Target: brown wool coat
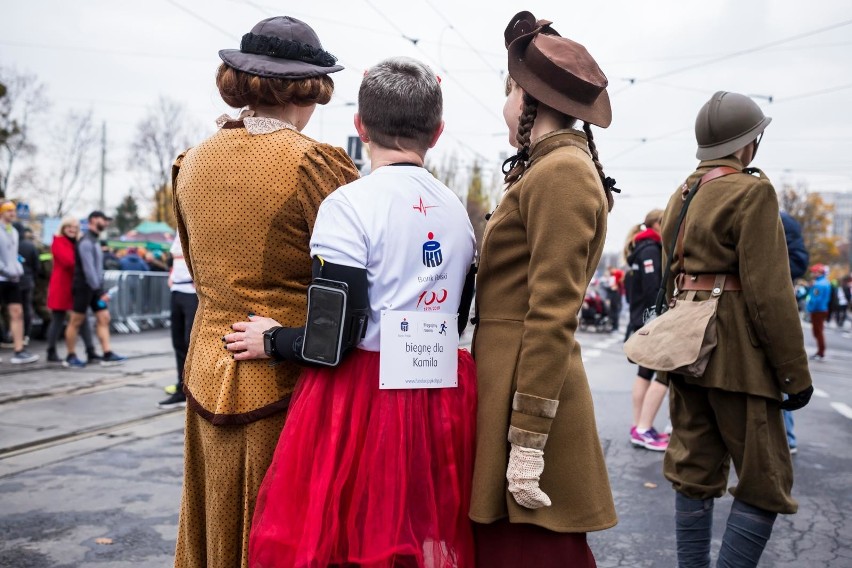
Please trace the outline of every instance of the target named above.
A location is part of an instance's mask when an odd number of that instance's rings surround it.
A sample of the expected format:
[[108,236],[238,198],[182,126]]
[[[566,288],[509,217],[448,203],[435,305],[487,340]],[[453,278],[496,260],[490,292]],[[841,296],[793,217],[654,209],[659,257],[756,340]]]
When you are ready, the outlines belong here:
[[[684,264],[687,274],[723,273],[738,274],[743,291],[725,291],[720,298],[717,313],[718,344],[712,355],[704,376],[697,378],[684,377],[687,382],[701,386],[751,394],[781,400],[781,393],[797,393],[812,385],[789,267],[788,253],[775,190],[767,177],[756,169],[758,176],[742,173],[731,174],[704,184],[691,203],[685,220],[684,245]],[[677,220],[683,202],[680,187],[670,198],[662,223],[664,265],[674,238]],[[713,168],[726,165],[742,171],[743,165],[735,158],[702,161],[686,182],[689,187]],[[679,260],[673,264],[672,273],[677,274],[682,267]],[[709,292],[699,292],[697,300],[709,298]],[[672,277],[666,285],[670,296],[673,289]]]
[[306,315],[306,291],[312,275],[309,242],[318,207],[325,197],[341,185],[357,179],[359,173],[343,150],[319,142],[288,128],[267,134],[250,135],[239,121],[230,122],[204,142],[188,151],[175,165],[174,201],[181,244],[200,299],[191,337],[185,372],[185,390],[191,408],[214,424],[245,424],[285,410],[300,372],[298,365],[284,362],[272,368],[267,360],[235,361],[223,347],[222,336],[229,332],[231,323],[245,321],[250,312],[275,319],[285,326],[303,326]]
[[[574,336],[584,295],[601,255],[606,234],[607,204],[603,188],[589,153],[585,136],[581,132],[561,130],[538,140],[531,149],[531,165],[520,181],[508,190],[489,221],[484,234],[477,283],[478,322],[472,348],[477,365],[478,393],[477,445],[470,519],[485,524],[508,516],[511,522],[535,524],[557,532],[584,532],[609,528],[617,522],[608,476],[596,427],[593,403],[578,344]],[[507,489],[508,440],[523,446],[543,449],[545,465],[540,485],[552,500],[552,506],[530,511],[518,505]]]

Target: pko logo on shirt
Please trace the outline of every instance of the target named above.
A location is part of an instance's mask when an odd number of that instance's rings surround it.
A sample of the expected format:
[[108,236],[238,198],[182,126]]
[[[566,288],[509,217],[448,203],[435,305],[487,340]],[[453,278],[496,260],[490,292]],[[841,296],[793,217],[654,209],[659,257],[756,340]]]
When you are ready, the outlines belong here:
[[424,243],[422,249],[422,260],[424,265],[428,267],[436,267],[442,264],[443,259],[440,241],[433,240],[435,235],[430,231],[427,236],[429,240]]

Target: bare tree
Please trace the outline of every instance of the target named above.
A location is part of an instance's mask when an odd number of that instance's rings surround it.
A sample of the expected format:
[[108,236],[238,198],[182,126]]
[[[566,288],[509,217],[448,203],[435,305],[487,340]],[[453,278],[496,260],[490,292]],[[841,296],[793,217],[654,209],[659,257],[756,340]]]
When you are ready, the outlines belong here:
[[174,227],[174,220],[170,205],[171,201],[171,168],[176,156],[189,147],[197,129],[189,119],[184,105],[166,97],[160,97],[156,106],[149,109],[147,115],[138,123],[135,138],[131,145],[130,165],[145,177],[145,183],[150,189],[150,198],[154,205],[153,220],[167,222]]
[[[23,159],[35,155],[36,149],[31,133],[33,122],[48,109],[49,104],[44,93],[45,87],[34,75],[18,73],[14,68],[0,67],[0,198],[6,197],[13,181],[12,174]],[[25,168],[20,172],[21,181],[31,180],[33,172]]]
[[70,111],[57,127],[51,140],[50,146],[54,164],[48,168],[47,178],[41,181],[42,193],[47,209],[54,216],[61,217],[69,213],[84,192],[94,182],[100,165],[98,156],[99,134],[93,119],[93,112],[89,110],[84,112]]

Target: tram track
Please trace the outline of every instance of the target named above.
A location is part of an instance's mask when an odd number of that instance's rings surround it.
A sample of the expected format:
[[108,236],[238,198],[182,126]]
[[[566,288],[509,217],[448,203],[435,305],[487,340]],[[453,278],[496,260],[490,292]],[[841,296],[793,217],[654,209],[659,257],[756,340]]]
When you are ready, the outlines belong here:
[[[173,415],[182,412],[182,408],[163,410],[155,406],[161,383],[174,377],[174,364],[168,351],[134,356],[128,365],[133,367],[91,367],[87,376],[84,370],[55,369],[51,367],[31,368],[19,373],[16,379],[26,386],[28,380],[43,386],[29,391],[24,388],[0,394],[0,478],[13,473],[129,441],[179,430],[184,424]],[[154,402],[138,405],[132,401],[152,398]],[[57,372],[49,385],[43,378]]]
[[167,410],[159,410],[158,412],[111,423],[76,430],[0,449],[0,460],[48,449],[56,446],[99,436],[104,436],[108,437],[121,431],[162,421],[172,415],[184,411],[183,407]]
[[[38,391],[10,393],[6,394],[0,393],[0,406],[25,401],[95,392],[130,385],[144,375],[174,369],[171,361],[160,367],[129,371],[117,375],[111,374],[106,374],[81,384],[77,375],[85,370],[68,369],[61,367],[43,365],[18,370],[17,376],[26,375],[21,372],[33,372],[54,371],[58,373],[68,374],[68,382]],[[168,352],[158,352],[129,357],[127,361],[136,361],[172,355]],[[112,370],[120,370],[120,367],[96,367],[97,373],[108,373]]]

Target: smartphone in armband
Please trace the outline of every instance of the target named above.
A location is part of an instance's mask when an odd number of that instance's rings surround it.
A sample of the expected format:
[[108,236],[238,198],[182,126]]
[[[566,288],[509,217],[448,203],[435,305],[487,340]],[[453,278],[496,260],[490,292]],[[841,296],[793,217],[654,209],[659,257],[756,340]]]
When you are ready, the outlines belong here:
[[307,295],[308,300],[307,315],[307,320],[302,348],[302,358],[306,361],[331,366],[337,365],[340,361],[343,349],[343,337],[347,310],[348,292],[348,287],[345,282],[316,278],[309,285]]

